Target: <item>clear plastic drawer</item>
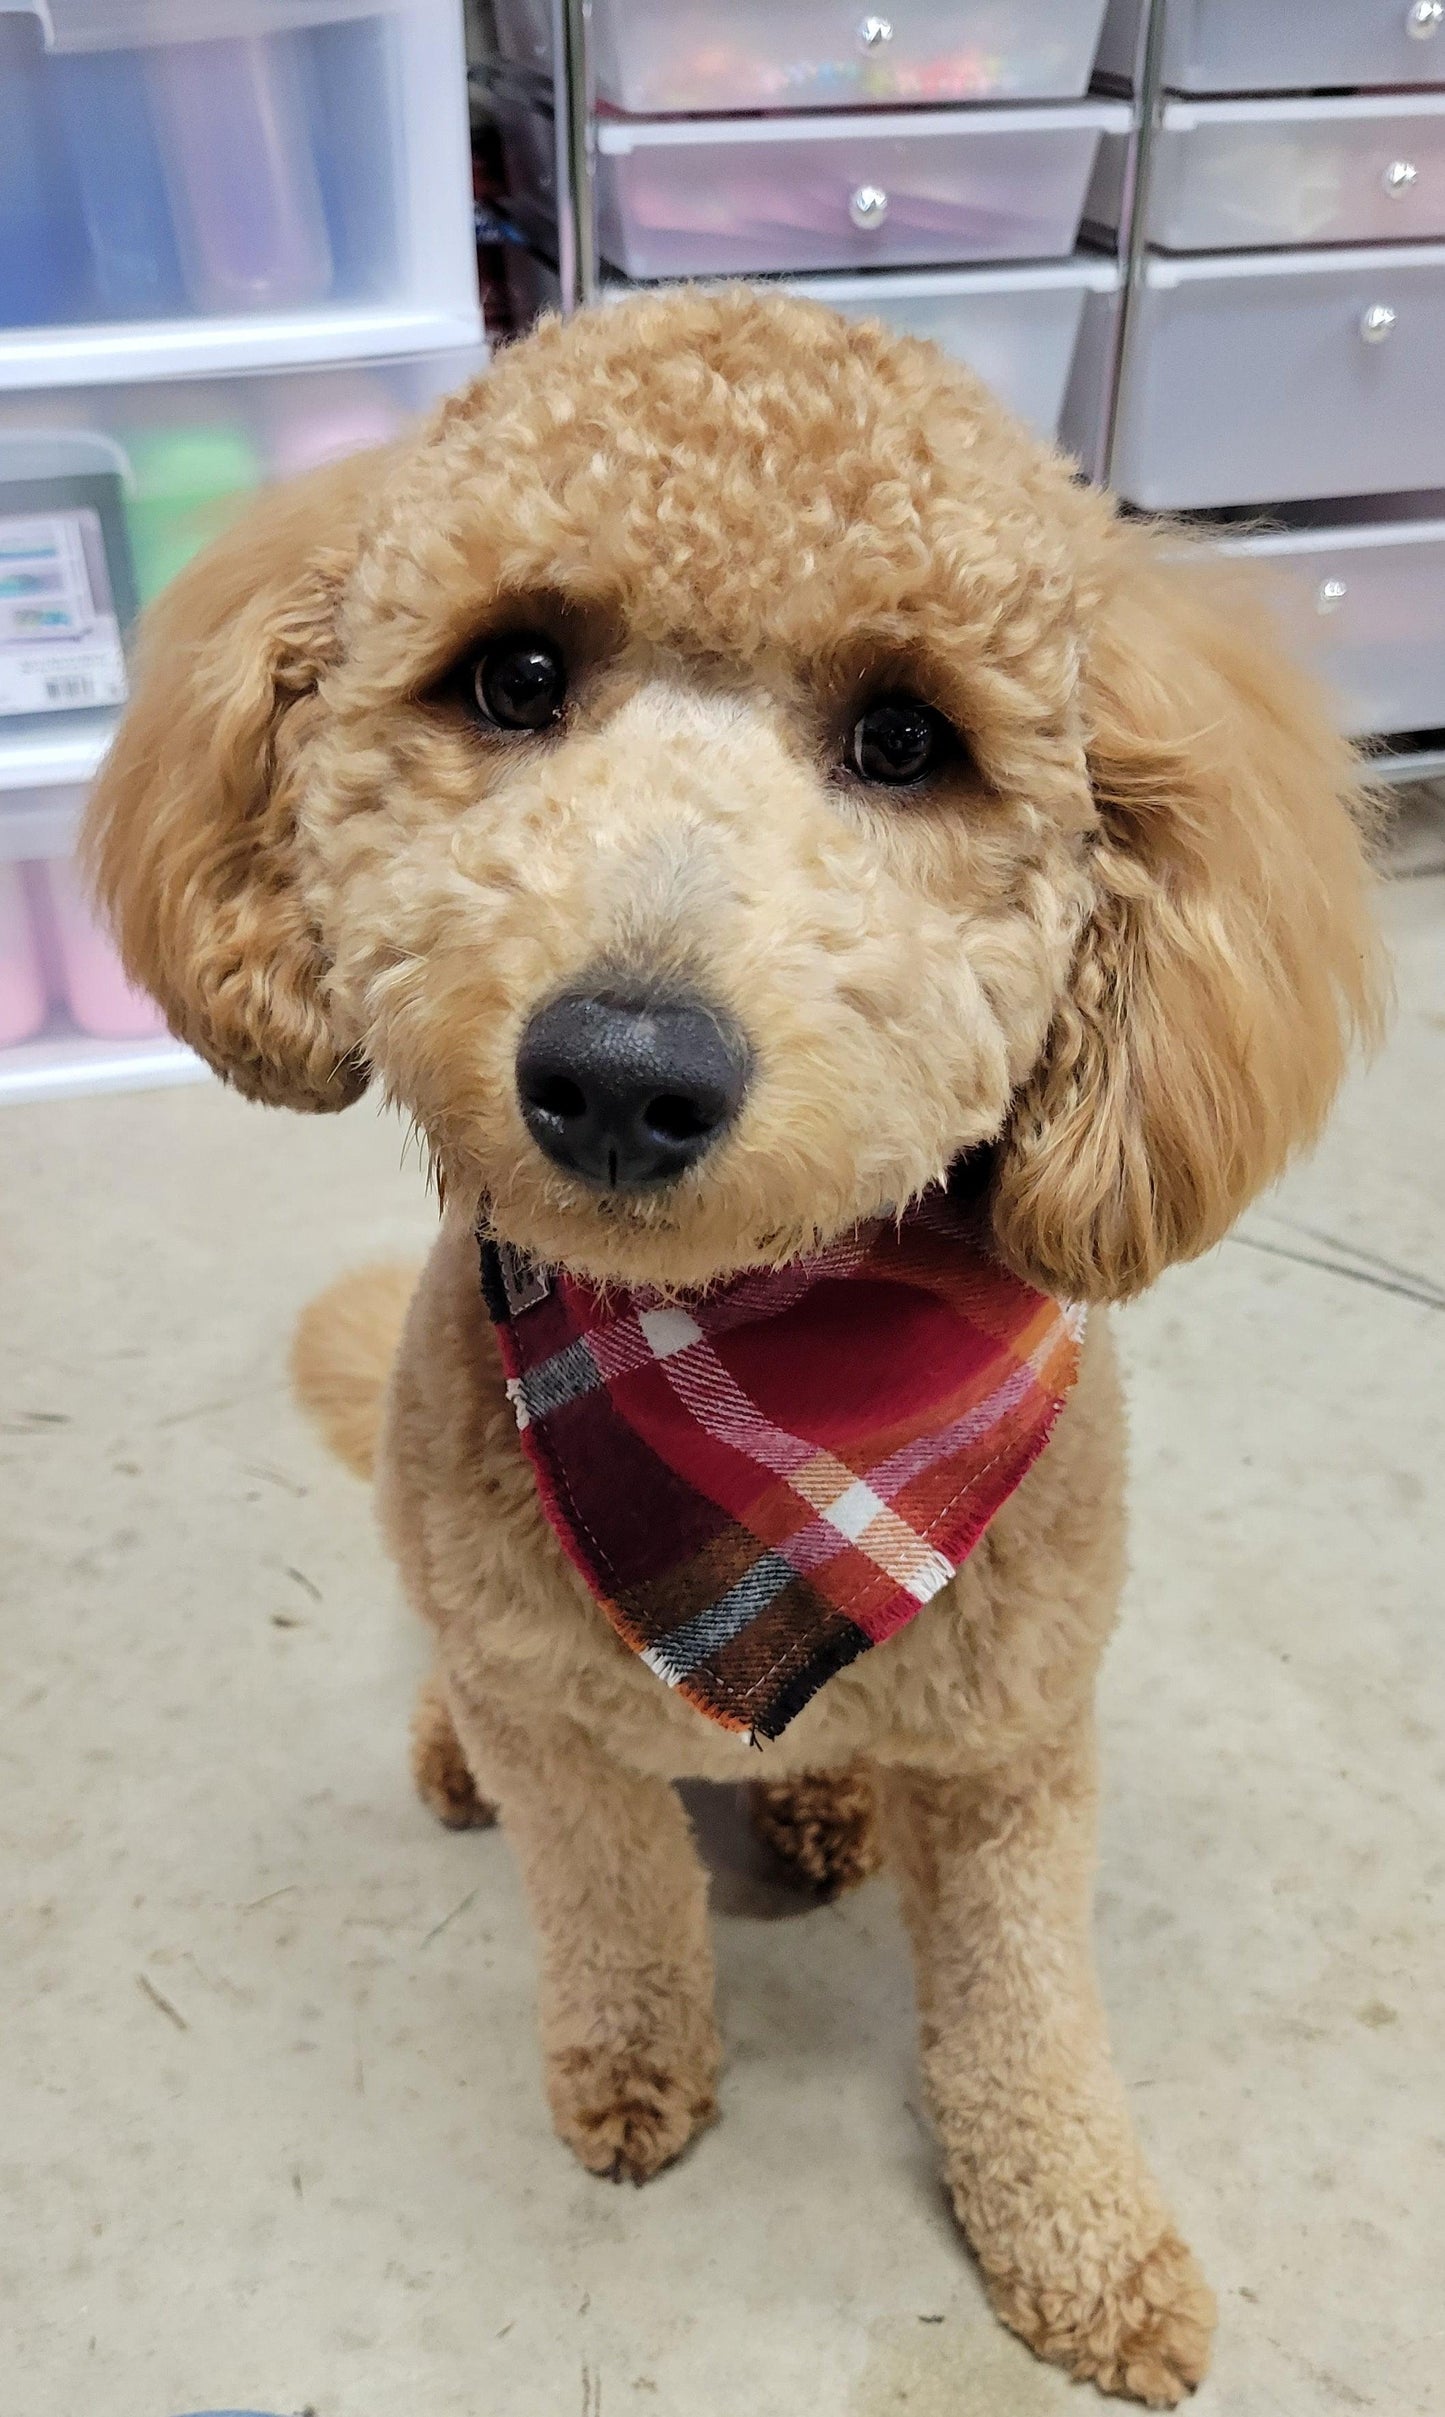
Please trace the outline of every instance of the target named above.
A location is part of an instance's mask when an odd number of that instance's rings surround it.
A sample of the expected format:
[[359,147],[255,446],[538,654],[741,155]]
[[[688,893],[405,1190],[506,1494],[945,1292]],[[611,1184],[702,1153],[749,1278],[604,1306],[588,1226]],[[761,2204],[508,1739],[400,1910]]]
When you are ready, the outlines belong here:
[[1169,250],[1195,251],[1445,238],[1445,93],[1267,101],[1170,102],[1152,152],[1149,240]]
[[0,8],[0,353],[6,331],[118,323],[148,330],[187,320],[241,321],[382,306],[475,324],[476,300],[461,33],[454,0],[49,0],[31,9]]
[[[896,0],[874,13],[853,0],[731,0],[722,8],[702,0],[594,0],[592,23],[599,98],[619,110],[641,115],[728,113],[1082,96],[1088,87],[1105,0]],[[551,0],[493,0],[498,49],[513,63],[551,74]]]
[[90,905],[72,858],[17,855],[12,844],[17,837],[0,797],[0,1104],[62,1094],[197,1079],[206,1072],[198,1059],[171,1038],[156,1003],[132,987]]
[[475,372],[481,355],[437,353],[367,365],[211,380],[153,381],[109,387],[0,392],[0,541],[12,573],[0,595],[0,816],[18,794],[84,780],[127,693],[126,645],[133,616],[269,481],[386,440],[416,412]]
[[[932,264],[944,262],[1058,258],[1073,251],[1088,180],[1102,134],[1128,124],[1122,104],[1104,101],[1026,110],[927,112],[877,119],[862,116],[695,121],[603,121],[598,129],[597,190],[600,250],[609,264],[639,279]],[[505,93],[497,103],[515,214],[527,232],[547,243],[555,220],[551,121]]]
[[1445,410],[1441,410],[1441,365],[1445,358],[1445,246],[1193,259],[1150,258],[1137,293],[1111,467],[1112,482],[1127,499],[1155,509],[1407,492],[1445,486]]
[[1279,595],[1297,640],[1338,693],[1345,728],[1352,735],[1393,736],[1445,728],[1445,518],[1299,530],[1225,541],[1222,551],[1267,563],[1279,573]]
[[[1159,0],[1166,7],[1164,79],[1168,89],[1186,93],[1254,93],[1445,84],[1445,8],[1436,0]],[[1101,71],[1128,82],[1135,60],[1141,0],[1111,0],[1098,57]]]

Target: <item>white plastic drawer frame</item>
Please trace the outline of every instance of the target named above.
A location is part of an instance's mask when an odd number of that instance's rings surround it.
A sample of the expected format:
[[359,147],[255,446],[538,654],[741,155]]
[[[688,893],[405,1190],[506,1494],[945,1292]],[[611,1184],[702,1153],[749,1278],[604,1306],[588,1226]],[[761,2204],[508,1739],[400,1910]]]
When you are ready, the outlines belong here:
[[167,315],[17,325],[0,328],[0,387],[17,388],[203,374],[454,348],[478,342],[481,330],[476,281],[462,27],[458,0],[0,0],[0,16],[30,16],[38,22],[47,50],[81,59],[91,54],[160,52],[181,62],[213,41],[275,36],[369,19],[389,26],[388,88],[381,92],[395,168],[392,274],[373,293],[241,310],[222,303]]

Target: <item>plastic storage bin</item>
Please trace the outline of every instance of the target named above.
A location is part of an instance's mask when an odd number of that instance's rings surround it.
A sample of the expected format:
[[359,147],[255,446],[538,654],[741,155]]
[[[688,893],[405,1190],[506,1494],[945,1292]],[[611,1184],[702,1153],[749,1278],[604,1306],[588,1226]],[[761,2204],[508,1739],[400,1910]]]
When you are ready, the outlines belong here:
[[141,602],[147,601],[235,514],[251,491],[270,477],[288,475],[370,444],[381,443],[420,410],[476,373],[482,364],[478,352],[422,354],[410,360],[203,380],[0,393],[0,471],[12,451],[31,457],[48,442],[89,440],[114,463],[125,560],[118,564],[116,540],[109,539],[113,585],[133,581]]
[[67,859],[38,868],[37,885],[43,902],[38,911],[48,915],[65,1007],[76,1030],[96,1038],[110,1040],[137,1040],[157,1037],[166,1030],[164,1017],[152,999],[130,986],[110,939],[95,919],[74,864]]
[[[598,241],[603,258],[629,276],[641,279],[985,260],[1053,258],[1071,253],[1100,136],[1128,125],[1123,105],[1105,101],[1034,110],[738,120],[601,122],[597,130]],[[551,120],[505,93],[497,104],[515,211],[525,231],[550,241],[554,220]]]
[[124,509],[125,457],[110,438],[63,426],[32,431],[7,426],[0,417],[0,747],[19,730],[50,729],[68,717],[104,718],[127,697],[124,640],[136,603]]
[[1148,234],[1152,242],[1169,250],[1192,251],[1445,238],[1445,92],[1406,101],[1395,95],[1168,104],[1153,151]]
[[332,291],[334,270],[316,153],[317,126],[308,118],[303,89],[305,62],[295,38],[275,36],[159,44],[146,62],[186,288],[193,306],[210,313],[293,308],[319,301]]
[[1111,470],[1112,483],[1127,499],[1148,507],[1182,508],[1405,492],[1445,486],[1445,410],[1441,406],[1441,366],[1445,359],[1445,246],[1148,261],[1137,294]]
[[22,866],[0,859],[0,1050],[29,1039],[44,1026],[47,1014],[47,998],[36,931]]
[[455,321],[462,341],[477,324],[460,11],[453,0],[49,0],[20,15],[0,6],[0,356],[4,331],[117,319],[152,325],[190,316],[229,320],[380,305]]
[[[897,0],[875,13],[850,0],[731,0],[723,8],[702,0],[593,0],[593,32],[598,98],[617,109],[638,114],[694,114],[956,102],[986,99],[1077,97],[1087,88],[1104,12],[1104,0]],[[503,56],[522,67],[552,73],[551,0],[493,0],[498,46]]]
[[1267,563],[1280,573],[1279,589],[1296,636],[1340,697],[1344,727],[1352,735],[1396,735],[1445,728],[1445,518],[1297,530],[1224,541],[1221,551]]
[[[1445,7],[1437,0],[1167,0],[1163,80],[1169,89],[1186,93],[1252,93],[1445,84]],[[1099,69],[1126,81],[1133,73],[1140,0],[1111,0],[1099,51]]]
[[89,265],[78,197],[67,174],[57,98],[46,71],[39,23],[0,11],[0,330],[9,325],[66,320],[83,308],[89,292]]

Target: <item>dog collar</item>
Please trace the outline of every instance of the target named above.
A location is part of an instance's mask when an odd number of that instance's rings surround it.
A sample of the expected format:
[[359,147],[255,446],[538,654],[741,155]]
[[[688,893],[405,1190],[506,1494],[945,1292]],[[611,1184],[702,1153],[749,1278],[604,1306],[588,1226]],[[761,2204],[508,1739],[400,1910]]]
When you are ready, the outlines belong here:
[[1021,1283],[992,1256],[979,1217],[937,1190],[899,1219],[866,1225],[805,1260],[742,1274],[694,1295],[594,1286],[561,1269],[544,1269],[480,1231],[482,1293],[497,1329],[509,1395],[548,1521],[621,1640],[704,1716],[753,1740],[776,1738],[829,1677],[901,1628],[952,1578],[1042,1450],[1076,1377],[1085,1314]]

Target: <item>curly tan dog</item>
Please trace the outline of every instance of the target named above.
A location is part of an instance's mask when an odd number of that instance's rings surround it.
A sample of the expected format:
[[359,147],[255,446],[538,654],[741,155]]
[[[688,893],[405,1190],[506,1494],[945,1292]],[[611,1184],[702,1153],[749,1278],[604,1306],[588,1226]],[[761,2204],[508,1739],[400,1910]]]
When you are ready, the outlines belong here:
[[[1377,971],[1350,756],[1246,591],[1116,511],[935,351],[798,301],[741,292],[646,299],[534,333],[411,439],[278,492],[177,582],[151,617],[135,701],[95,795],[88,848],[129,966],[213,1067],[254,1099],[340,1109],[377,1079],[425,1134],[445,1197],[439,1241],[408,1310],[394,1272],[354,1279],[313,1311],[298,1345],[301,1387],[353,1463],[376,1461],[385,1531],[438,1656],[416,1731],[419,1782],[445,1820],[502,1812],[539,1927],[545,2072],[557,2129],[591,2170],[645,2179],[713,2117],[719,2060],[703,1874],[672,1780],[745,1773],[741,1748],[629,1653],[559,1548],[522,1450],[477,1280],[477,1219],[537,1261],[617,1284],[697,1289],[743,1268],[780,1265],[922,1195],[968,1152],[987,1173],[993,1248],[1012,1271],[1059,1297],[1107,1303],[1210,1245],[1323,1119],[1353,1034],[1377,1021]],[[1044,1452],[959,1573],[899,1634],[827,1683],[762,1760],[764,1828],[824,1887],[870,1866],[873,1795],[916,1947],[925,2064],[954,2203],[999,2314],[1042,2355],[1108,2389],[1171,2405],[1205,2372],[1213,2303],[1144,2163],[1110,2062],[1089,1945],[1096,1790],[1091,1697],[1122,1570],[1122,1418],[1106,1321],[1093,1317],[1076,1386]],[[730,1097],[640,1161],[567,1156],[518,1085],[518,1050],[548,1003],[581,998],[621,1014],[642,1001],[691,1002],[740,1043]]]

